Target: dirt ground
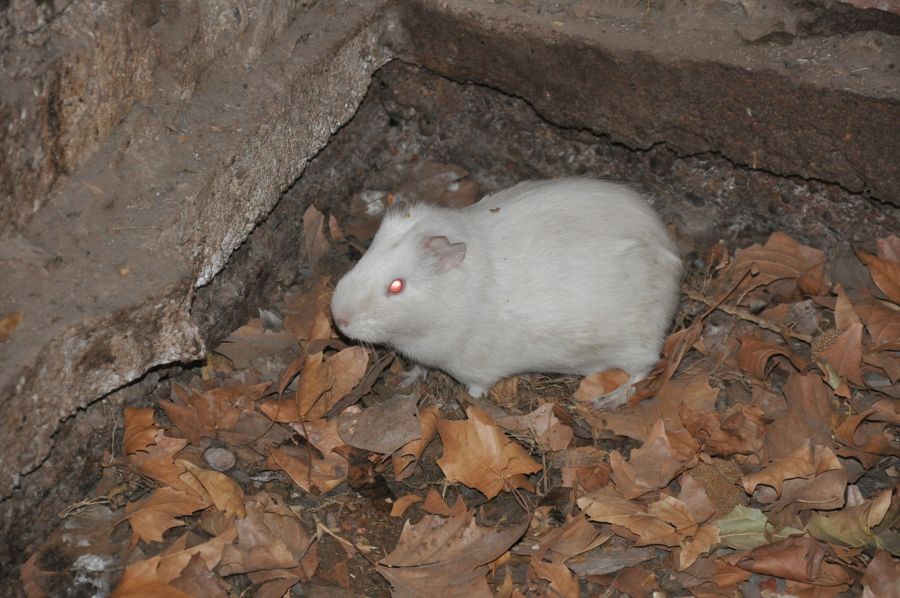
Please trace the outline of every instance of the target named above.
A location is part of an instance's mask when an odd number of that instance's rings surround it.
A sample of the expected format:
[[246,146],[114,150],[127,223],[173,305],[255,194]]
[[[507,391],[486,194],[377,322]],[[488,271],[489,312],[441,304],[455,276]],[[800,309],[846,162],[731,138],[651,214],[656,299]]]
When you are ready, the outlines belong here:
[[[898,576],[897,423],[897,326],[898,214],[838,188],[741,169],[712,154],[679,160],[665,146],[638,153],[583,131],[559,129],[542,120],[520,100],[397,64],[381,73],[362,108],[238,253],[226,274],[200,292],[195,310],[245,293],[251,317],[239,314],[207,362],[163,377],[151,395],[128,400],[104,454],[98,484],[67,510],[59,528],[32,553],[21,577],[28,595],[133,595],[382,596],[441,592],[447,595],[652,595],[809,595],[890,595]],[[378,223],[378,207],[396,197],[463,205],[518,180],[567,174],[630,181],[647,194],[671,227],[686,260],[682,300],[660,367],[628,406],[607,414],[592,409],[585,395],[616,386],[614,373],[591,379],[533,374],[506,381],[474,407],[455,381],[437,371],[413,388],[399,388],[407,364],[386,350],[348,345],[332,329],[326,304],[333,284],[363,252]],[[497,441],[504,447],[487,473],[477,464],[497,455]]]

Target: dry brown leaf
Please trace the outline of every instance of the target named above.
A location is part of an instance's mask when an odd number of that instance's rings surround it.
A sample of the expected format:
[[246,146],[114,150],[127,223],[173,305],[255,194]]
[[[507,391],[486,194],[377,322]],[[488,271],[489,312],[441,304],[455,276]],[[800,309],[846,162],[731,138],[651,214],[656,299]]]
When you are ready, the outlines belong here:
[[473,405],[466,408],[469,419],[462,421],[438,420],[438,427],[444,446],[444,454],[437,462],[450,482],[460,482],[482,492],[489,500],[504,490],[509,491],[517,487],[530,487],[523,474],[534,473],[541,470],[541,465],[532,459],[522,446],[506,436],[484,411]]
[[418,596],[438,594],[452,596],[491,597],[485,578],[489,564],[506,552],[522,535],[528,527],[528,521],[503,529],[492,529],[477,525],[471,512],[464,512],[448,518],[427,514],[416,524],[405,523],[396,549],[376,564],[376,568],[391,584],[394,596]]
[[606,452],[595,446],[585,446],[565,450],[552,456],[552,466],[560,469],[563,487],[577,489],[579,494],[591,492],[608,484],[610,471]]
[[332,489],[347,479],[348,461],[332,450],[344,445],[337,432],[337,421],[317,420],[301,426],[297,424],[291,424],[298,433],[305,435],[304,430],[308,431],[310,443],[323,455],[321,459],[305,447],[296,447],[292,446],[271,448],[267,467],[273,469],[281,469],[287,473],[296,484],[308,492],[320,494]]
[[163,533],[172,528],[185,525],[178,517],[189,515],[208,506],[209,502],[195,494],[177,490],[169,487],[162,487],[157,489],[148,497],[138,502],[130,503],[125,507],[125,515],[133,530],[132,536],[134,541],[140,539],[146,542],[163,542]]
[[7,341],[13,334],[23,317],[23,312],[11,312],[0,317],[0,342]]
[[[814,509],[820,510],[840,508],[844,503],[844,493],[848,479],[847,474],[840,462],[830,448],[821,446],[812,446],[808,444],[799,448],[788,456],[780,458],[758,473],[743,476],[743,485],[748,494],[753,493],[759,484],[773,488],[778,499],[771,507],[776,511],[794,502],[795,510]],[[757,497],[760,501],[773,502],[762,497]]]
[[860,504],[833,512],[814,512],[807,523],[806,531],[820,540],[852,548],[863,547],[881,547],[879,539],[872,530],[882,522],[891,505],[893,490],[889,489],[883,491],[871,500],[865,500]]
[[837,297],[834,310],[835,324],[837,330],[843,332],[852,325],[859,323],[860,319],[854,308],[852,303],[841,284],[836,284],[834,290]]
[[900,305],[900,262],[895,262],[872,255],[858,249],[854,249],[857,256],[868,268],[870,274],[873,280],[880,290],[894,303]]
[[739,404],[732,407],[721,416],[715,412],[689,412],[685,410],[682,417],[685,427],[699,443],[703,451],[713,456],[730,456],[738,454],[757,454],[764,448],[766,431],[762,410],[755,406]]
[[247,575],[254,584],[262,584],[254,593],[254,598],[284,598],[297,583],[310,581],[316,572],[321,560],[318,554],[318,545],[314,543],[308,549],[297,567],[286,569],[271,569],[252,572]]
[[825,546],[808,536],[800,536],[761,546],[745,556],[738,552],[727,559],[735,565],[747,571],[761,575],[770,575],[774,577],[828,586],[838,586],[851,583],[852,579],[844,568],[826,559],[829,551]]
[[280,423],[287,423],[298,422],[302,419],[298,409],[298,405],[296,399],[268,399],[259,402],[259,408],[270,420]]
[[834,369],[838,374],[858,387],[864,387],[861,370],[862,358],[862,324],[858,322],[849,326],[840,335],[821,355]]
[[854,304],[855,310],[863,320],[875,346],[888,345],[896,342],[900,335],[900,309],[892,309],[885,303],[874,300],[870,300]]
[[798,370],[802,370],[806,365],[805,360],[793,353],[789,346],[770,343],[753,336],[743,336],[739,338],[741,346],[738,356],[738,361],[741,369],[753,375],[757,380],[764,381],[767,377],[767,365],[770,359],[776,355],[781,355],[787,358]]
[[316,267],[323,257],[330,249],[330,244],[324,232],[325,224],[324,215],[311,204],[303,214],[303,233],[307,258],[306,262],[309,266],[311,270],[316,271]]
[[184,471],[183,467],[175,463],[174,456],[182,450],[187,444],[187,440],[166,436],[162,429],[157,429],[152,443],[142,450],[126,455],[126,462],[143,474],[163,484],[174,488],[191,492],[194,490],[179,478]]
[[363,410],[346,410],[338,418],[338,431],[342,439],[350,446],[381,454],[390,454],[416,440],[421,438],[422,428],[417,409],[418,397],[396,395],[388,399],[377,403]]
[[288,351],[294,352],[298,349],[296,340],[291,332],[287,330],[274,330],[267,328],[261,318],[251,318],[246,324],[229,334],[214,351],[228,358],[235,369],[247,369],[253,367],[254,359],[267,358]]
[[617,490],[627,498],[635,498],[653,490],[666,487],[678,474],[696,464],[696,456],[699,446],[695,443],[685,445],[671,442],[662,419],[658,419],[647,439],[641,447],[632,451],[627,462],[617,450],[610,454],[611,476]]
[[594,521],[609,523],[625,528],[637,536],[636,546],[642,546],[658,544],[669,546],[677,546],[680,539],[675,527],[651,513],[644,506],[621,497],[617,497],[612,491],[603,490],[580,497],[577,502],[579,507]]
[[859,459],[867,469],[874,466],[881,456],[900,456],[900,451],[893,441],[893,435],[887,430],[888,424],[895,425],[900,424],[900,413],[897,412],[896,403],[887,399],[876,402],[870,409],[848,419],[834,431],[834,438],[845,446],[837,451],[843,456],[849,456]]
[[[300,375],[296,397],[299,412],[304,418],[321,397],[333,387],[335,380],[335,374],[326,360],[322,351],[308,355],[303,369]],[[306,419],[318,419],[313,416]]]
[[580,594],[578,579],[573,574],[565,565],[544,562],[539,559],[531,558],[529,566],[529,574],[538,579],[543,579],[550,582],[550,595],[566,598],[578,598]]
[[422,501],[422,499],[419,495],[409,494],[398,498],[394,502],[390,514],[391,517],[401,517],[412,504]]
[[369,359],[368,353],[362,346],[354,346],[342,350],[327,359],[327,369],[331,374],[330,384],[324,390],[309,409],[303,409],[305,402],[301,401],[301,410],[307,419],[318,419],[322,417],[337,403],[352,391],[362,379],[365,374]]
[[574,436],[572,428],[564,424],[554,413],[555,403],[545,402],[529,414],[518,416],[510,416],[498,419],[497,424],[508,430],[528,435],[534,439],[540,451],[543,452],[565,450]]
[[817,445],[829,446],[833,444],[831,430],[833,409],[831,403],[832,391],[814,372],[804,374],[792,373],[783,388],[788,414],[778,413],[770,414],[775,420],[766,427],[766,439],[765,456],[769,461],[788,455],[809,441]]
[[629,374],[620,369],[613,369],[591,374],[582,379],[574,396],[575,400],[583,402],[590,402],[594,399],[608,394],[617,389],[628,382],[630,378]]
[[208,389],[202,392],[173,385],[172,390],[173,401],[160,401],[159,405],[177,428],[181,431],[191,444],[196,444],[204,437],[216,437],[220,431],[229,431],[235,428],[242,415],[252,413],[254,405],[271,384],[264,383]]
[[876,552],[875,556],[870,562],[862,578],[863,591],[862,598],[879,598],[891,596],[900,596],[900,559],[892,558],[884,549]]
[[437,432],[437,424],[439,417],[439,411],[433,406],[426,406],[419,411],[419,419],[421,430],[421,437],[407,444],[396,451],[391,456],[392,465],[396,480],[400,481],[412,476],[421,457],[427,447],[431,442]]
[[124,425],[123,446],[125,454],[129,455],[141,451],[146,451],[147,447],[155,443],[157,433],[161,429],[154,423],[154,410],[150,408],[141,408],[125,407],[124,412]]
[[685,570],[678,573],[676,577],[683,586],[699,596],[731,596],[735,593],[727,591],[750,578],[750,573],[727,562],[720,558],[712,557],[699,557],[696,562]]
[[891,235],[891,236],[877,240],[877,256],[884,260],[900,263],[900,238],[896,235]]
[[171,582],[171,586],[196,598],[229,598],[230,586],[224,582],[222,578],[210,570],[202,558],[198,555],[193,555],[185,568],[178,577]]
[[297,566],[312,542],[304,530],[298,516],[274,495],[263,492],[249,498],[243,506],[247,516],[235,520],[238,542],[225,547],[219,567],[219,573],[224,576],[270,569],[287,569]]
[[422,508],[425,512],[437,515],[450,516],[457,514],[464,513],[466,509],[464,502],[461,497],[458,496],[456,501],[451,508],[441,495],[432,487],[427,494]]
[[547,534],[535,539],[540,542],[540,547],[535,557],[540,559],[548,557],[549,562],[561,564],[572,558],[584,553],[590,551],[606,542],[613,534],[609,531],[605,531],[592,524],[582,515],[571,518],[559,527],[553,528]]
[[185,544],[188,535],[183,535],[161,555],[133,563],[127,567],[119,584],[111,595],[116,598],[128,597],[139,598],[150,597],[154,598],[190,596],[174,589],[170,590],[168,584],[181,575],[192,559],[196,555],[202,558],[207,568],[212,570],[219,564],[224,549],[238,536],[233,527],[218,536],[206,542],[187,548]]
[[243,492],[239,484],[228,476],[222,473],[198,467],[188,461],[179,459],[175,462],[187,471],[179,477],[189,486],[193,489],[198,496],[208,497],[218,510],[228,515],[245,516]]
[[743,276],[747,270],[752,268],[756,274],[743,282],[739,288],[744,291],[754,287],[768,285],[779,280],[793,280],[802,278],[809,273],[803,281],[802,287],[810,295],[822,294],[824,285],[821,274],[815,270],[826,260],[824,252],[810,247],[801,245],[784,233],[774,232],[763,247],[757,244],[750,247],[737,250],[729,269],[735,279]]
[[[330,322],[327,314],[329,309],[331,292],[328,287],[329,279],[325,277],[320,277],[313,288],[291,298],[286,305],[284,312],[284,327],[293,334],[294,338],[299,341],[306,341],[316,338],[330,338]],[[328,327],[327,336],[321,336],[322,327]]]

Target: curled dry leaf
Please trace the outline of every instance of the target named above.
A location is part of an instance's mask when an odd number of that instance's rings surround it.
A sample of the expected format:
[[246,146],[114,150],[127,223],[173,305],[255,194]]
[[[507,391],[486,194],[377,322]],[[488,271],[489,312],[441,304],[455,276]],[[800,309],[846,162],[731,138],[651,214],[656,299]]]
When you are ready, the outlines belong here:
[[157,489],[148,497],[140,501],[128,504],[125,509],[125,515],[131,526],[133,541],[140,539],[146,542],[163,542],[163,533],[168,530],[186,524],[177,517],[189,515],[208,506],[210,502],[195,494],[177,490],[169,487],[162,487]]
[[855,458],[859,460],[867,467],[873,467],[881,456],[900,456],[900,450],[893,441],[893,437],[888,430],[888,425],[900,425],[900,413],[898,413],[896,403],[887,399],[883,399],[877,402],[869,409],[847,420],[834,431],[834,438],[844,445],[838,449],[838,454]]
[[303,218],[303,229],[305,244],[307,263],[311,269],[315,271],[316,267],[323,257],[330,249],[330,245],[324,231],[325,225],[324,215],[318,210],[314,206],[310,205],[304,213]]
[[721,415],[715,412],[684,412],[682,418],[685,427],[700,444],[705,453],[716,456],[730,456],[738,454],[757,454],[764,448],[766,431],[762,410],[753,405],[738,404],[732,407],[725,413]]
[[363,347],[355,346],[342,350],[325,360],[322,353],[311,354],[301,376],[297,395],[299,412],[307,419],[314,420],[322,417],[337,403],[353,390],[364,376],[368,362],[368,353]]
[[428,406],[419,410],[420,437],[397,449],[391,456],[392,465],[395,475],[395,479],[399,481],[412,476],[415,471],[416,466],[425,450],[432,440],[437,432],[437,424],[439,417],[439,411],[433,406]]
[[793,528],[785,528],[777,530],[762,511],[744,506],[738,505],[724,517],[715,521],[714,525],[719,529],[719,540],[721,545],[738,550],[750,550],[774,541],[782,540],[794,535],[802,535],[804,531]]
[[806,528],[809,533],[820,540],[852,548],[859,547],[872,547],[885,548],[881,540],[873,531],[883,520],[891,505],[893,492],[891,488],[883,491],[871,500],[866,500],[861,504],[845,508],[839,511],[827,513],[816,512],[811,515]]
[[830,551],[823,545],[810,536],[802,536],[791,538],[756,548],[747,555],[736,554],[728,559],[736,566],[752,573],[825,586],[841,586],[849,583],[853,580],[844,568],[826,558]]
[[747,493],[753,493],[757,486],[761,484],[772,487],[779,498],[771,507],[777,511],[791,503],[797,503],[798,509],[835,509],[844,505],[844,493],[847,483],[847,473],[831,449],[823,446],[812,446],[807,444],[785,457],[780,458],[758,473],[743,476],[743,484]]
[[437,462],[450,482],[460,482],[482,492],[489,500],[503,490],[511,490],[518,487],[531,487],[524,475],[541,471],[541,465],[532,459],[522,446],[506,436],[484,411],[473,405],[466,408],[469,419],[462,421],[438,420],[438,427],[444,446],[444,454]]
[[900,262],[891,261],[887,259],[883,259],[860,250],[855,249],[856,255],[868,268],[870,274],[877,287],[885,294],[889,300],[896,304],[900,305]]
[[484,579],[490,563],[502,555],[520,538],[527,528],[528,521],[503,529],[495,529],[479,526],[470,512],[463,512],[447,518],[427,514],[416,524],[405,523],[396,549],[376,564],[376,568],[391,584],[395,598],[434,595],[486,597],[492,596]]
[[744,249],[737,250],[729,269],[732,281],[740,278],[751,268],[755,271],[755,275],[744,280],[739,289],[744,292],[755,287],[768,285],[779,280],[797,280],[801,288],[810,295],[819,295],[827,292],[820,266],[824,265],[825,257],[824,252],[798,243],[788,235],[775,231],[763,246],[756,244]]
[[786,357],[798,370],[802,370],[806,365],[805,360],[794,354],[789,346],[770,343],[753,336],[741,336],[739,339],[741,346],[738,356],[738,363],[743,370],[751,374],[758,380],[762,381],[767,379],[767,365],[772,357],[779,355]]
[[840,335],[821,355],[834,369],[841,377],[859,387],[864,387],[861,370],[862,358],[862,324],[858,322],[849,326]]

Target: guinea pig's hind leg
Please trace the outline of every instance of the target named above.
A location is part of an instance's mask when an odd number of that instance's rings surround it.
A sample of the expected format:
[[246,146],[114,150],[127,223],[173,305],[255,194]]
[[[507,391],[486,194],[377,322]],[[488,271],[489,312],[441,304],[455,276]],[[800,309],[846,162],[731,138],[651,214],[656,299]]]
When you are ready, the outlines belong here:
[[480,398],[484,396],[487,391],[486,387],[475,384],[467,385],[467,390],[470,396],[474,398]]
[[594,398],[592,402],[594,409],[604,411],[615,409],[624,405],[635,392],[635,384],[645,378],[650,373],[649,372],[642,372],[638,375],[631,375],[628,381],[624,383],[609,393]]

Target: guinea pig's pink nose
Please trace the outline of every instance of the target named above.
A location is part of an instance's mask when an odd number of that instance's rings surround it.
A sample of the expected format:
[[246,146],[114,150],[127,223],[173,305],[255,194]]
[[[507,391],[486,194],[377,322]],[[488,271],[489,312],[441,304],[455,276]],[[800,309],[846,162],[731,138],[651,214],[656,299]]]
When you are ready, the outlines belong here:
[[334,319],[335,322],[338,327],[343,329],[344,328],[349,325],[349,319],[348,317],[338,316],[336,315]]

